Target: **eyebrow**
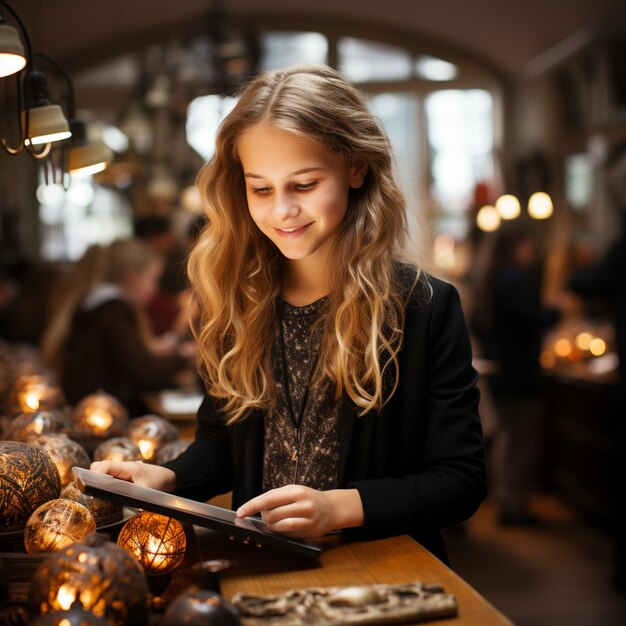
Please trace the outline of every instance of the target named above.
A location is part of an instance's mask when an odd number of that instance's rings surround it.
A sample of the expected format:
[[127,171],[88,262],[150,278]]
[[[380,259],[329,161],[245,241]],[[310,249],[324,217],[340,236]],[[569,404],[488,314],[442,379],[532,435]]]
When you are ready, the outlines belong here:
[[[289,174],[289,176],[295,176],[316,171],[324,170],[325,168],[321,166],[316,166],[314,167],[310,167],[301,169],[296,171]],[[250,172],[245,172],[244,175],[245,178],[262,179],[267,178],[261,175]]]

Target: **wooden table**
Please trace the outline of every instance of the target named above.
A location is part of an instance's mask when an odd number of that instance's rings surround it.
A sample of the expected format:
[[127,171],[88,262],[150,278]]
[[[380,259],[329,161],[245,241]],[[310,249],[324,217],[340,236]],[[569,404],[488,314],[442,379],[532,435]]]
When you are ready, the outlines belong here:
[[440,584],[457,598],[459,614],[456,618],[438,620],[432,623],[441,626],[512,626],[511,622],[492,606],[476,591],[456,574],[408,536],[402,536],[366,542],[344,542],[335,537],[324,541],[325,549],[319,562],[279,551],[242,544],[238,541],[227,541],[224,537],[196,527],[199,545],[204,559],[231,559],[234,565],[220,574],[220,590],[228,600],[238,592],[261,594],[274,594],[297,588],[328,586],[346,586],[379,583],[401,584],[417,581]]

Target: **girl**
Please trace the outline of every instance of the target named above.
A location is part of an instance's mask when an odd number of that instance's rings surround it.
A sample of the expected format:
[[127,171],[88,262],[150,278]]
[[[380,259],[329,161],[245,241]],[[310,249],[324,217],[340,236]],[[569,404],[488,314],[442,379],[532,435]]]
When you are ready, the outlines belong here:
[[69,276],[56,310],[42,341],[42,352],[45,359],[59,371],[62,386],[68,401],[74,405],[87,394],[100,390],[106,391],[124,403],[133,416],[145,412],[139,398],[140,392],[167,383],[175,373],[187,367],[194,350],[187,346],[179,347],[157,344],[149,335],[142,308],[154,292],[162,267],[162,260],[147,244],[135,239],[114,241],[107,249],[96,245],[90,248]]
[[196,440],[183,455],[162,467],[133,463],[95,463],[91,468],[152,487],[203,500],[231,489],[239,517],[260,513],[270,529],[296,537],[314,538],[336,529],[349,529],[363,537],[409,533],[441,558],[446,554],[438,529],[470,517],[484,496],[482,444],[470,347],[457,293],[452,287],[398,262],[406,229],[404,200],[393,177],[390,144],[360,94],[329,67],[307,66],[265,73],[252,81],[218,132],[215,156],[200,173],[198,183],[205,199],[208,224],[190,257],[189,273],[201,313],[197,331],[200,369],[208,391],[199,412]]

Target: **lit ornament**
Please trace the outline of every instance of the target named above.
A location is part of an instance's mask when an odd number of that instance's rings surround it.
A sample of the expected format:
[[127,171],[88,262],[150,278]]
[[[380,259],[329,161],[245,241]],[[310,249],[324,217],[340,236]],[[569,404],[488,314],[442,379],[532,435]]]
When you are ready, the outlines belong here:
[[139,448],[144,460],[148,461],[152,461],[156,460],[160,448],[166,444],[179,438],[178,432],[175,426],[162,417],[151,415],[147,415],[142,417],[136,418],[130,421],[126,434]]
[[71,420],[62,412],[57,410],[43,410],[35,412],[25,412],[20,414],[11,421],[5,435],[5,439],[16,441],[27,441],[31,436],[64,433],[62,434],[70,433],[72,428]]
[[128,423],[128,416],[124,407],[112,396],[103,392],[98,392],[85,397],[76,407],[73,416],[75,428],[78,433],[89,438],[102,440],[122,435]]
[[59,386],[46,377],[41,375],[29,375],[18,378],[14,385],[9,398],[10,411],[15,412],[33,412],[41,410],[52,410],[59,409],[65,406],[65,398]]
[[127,522],[121,530],[117,540],[117,544],[138,560],[148,575],[154,576],[167,573],[177,568],[183,561],[186,548],[186,539],[183,527],[177,520],[151,512],[140,512]]
[[575,341],[578,348],[582,350],[589,350],[593,337],[590,333],[586,332],[580,332],[576,337]]
[[565,338],[560,338],[562,339],[557,340],[554,346],[554,350],[557,356],[561,358],[565,358],[569,357],[572,351],[572,344],[570,340]]
[[47,501],[58,498],[61,490],[61,484],[58,470],[48,455],[42,451],[30,445],[19,442],[6,441],[0,443],[0,531],[9,531],[22,529],[34,510]]
[[32,578],[28,598],[29,607],[34,615],[47,614],[79,607],[105,619],[113,626],[148,625],[148,586],[143,570],[136,561],[122,549],[101,535],[93,534],[87,537],[83,543],[75,543],[60,551],[52,554],[40,565]]
[[28,553],[49,552],[55,552],[83,539],[96,530],[96,523],[94,518],[86,507],[74,501],[65,499],[56,499],[42,505],[34,511],[28,520],[24,532],[24,545]]
[[126,437],[114,437],[100,444],[94,451],[94,461],[112,461],[116,462],[135,461],[144,460],[139,447],[133,441]]

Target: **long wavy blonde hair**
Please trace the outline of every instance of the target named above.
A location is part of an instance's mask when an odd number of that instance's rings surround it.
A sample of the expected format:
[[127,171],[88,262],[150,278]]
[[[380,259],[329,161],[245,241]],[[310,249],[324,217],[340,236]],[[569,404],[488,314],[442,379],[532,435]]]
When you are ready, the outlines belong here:
[[240,420],[256,409],[271,411],[276,401],[275,382],[271,375],[270,354],[276,331],[285,260],[272,242],[256,227],[248,211],[244,178],[237,150],[238,139],[246,129],[262,121],[289,132],[319,141],[326,149],[348,160],[358,158],[367,161],[368,171],[363,187],[351,190],[348,209],[333,250],[333,279],[314,384],[325,376],[333,382],[337,400],[344,392],[363,413],[381,409],[396,390],[399,375],[397,357],[402,344],[407,285],[400,277],[396,261],[400,258],[407,230],[404,198],[394,178],[390,144],[377,119],[369,112],[363,95],[327,66],[296,66],[289,69],[262,73],[243,90],[236,106],[222,124],[217,135],[215,155],[198,174],[197,184],[204,200],[208,224],[189,258],[188,272],[201,315],[194,330],[198,343],[198,367],[210,394],[220,405],[229,424]]

